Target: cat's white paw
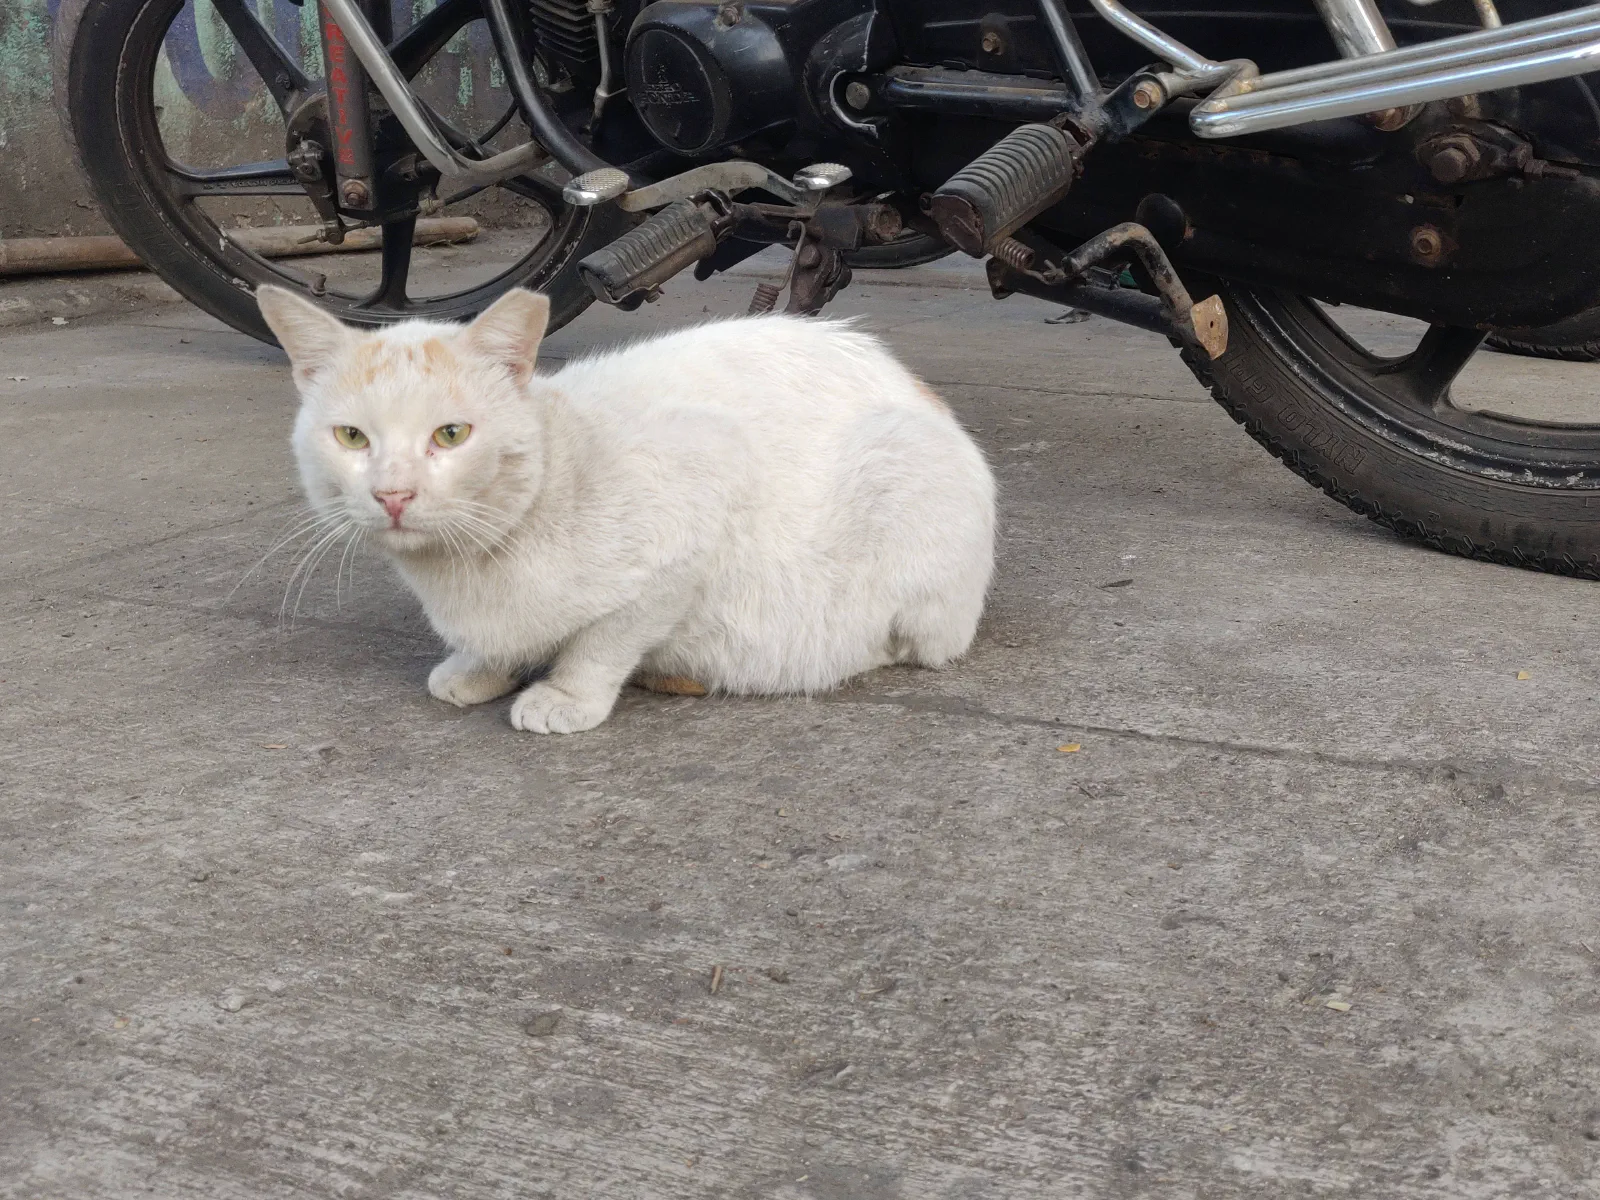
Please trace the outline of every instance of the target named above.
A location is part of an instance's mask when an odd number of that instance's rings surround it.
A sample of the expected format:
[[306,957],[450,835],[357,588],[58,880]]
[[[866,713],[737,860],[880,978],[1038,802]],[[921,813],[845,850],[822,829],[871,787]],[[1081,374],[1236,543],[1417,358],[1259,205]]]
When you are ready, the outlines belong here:
[[483,704],[504,695],[513,689],[517,682],[515,676],[486,668],[467,657],[459,654],[453,654],[430,671],[427,690],[436,698],[461,707]]
[[574,733],[591,729],[602,723],[611,712],[615,698],[600,699],[577,697],[541,681],[520,694],[511,706],[510,723],[517,729],[540,733]]

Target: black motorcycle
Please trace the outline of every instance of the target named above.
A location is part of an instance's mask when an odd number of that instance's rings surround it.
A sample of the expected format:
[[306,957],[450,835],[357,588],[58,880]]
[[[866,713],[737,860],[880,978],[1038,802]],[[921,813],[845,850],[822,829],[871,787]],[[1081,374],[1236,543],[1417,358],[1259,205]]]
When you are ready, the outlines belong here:
[[[187,163],[162,141],[159,56],[186,0],[67,0],[58,24],[58,79],[82,161],[109,222],[178,292],[237,328],[267,339],[250,293],[264,281],[299,288],[352,322],[468,317],[515,284],[548,292],[558,324],[596,300],[634,308],[686,269],[703,279],[774,243],[791,248],[787,310],[815,314],[862,268],[915,264],[954,250],[985,259],[993,294],[1026,293],[1163,332],[1232,416],[1292,469],[1356,511],[1438,548],[1495,562],[1600,577],[1600,425],[1534,420],[1453,404],[1451,385],[1487,335],[1536,350],[1600,327],[1600,106],[1585,72],[1600,50],[1600,5],[1562,11],[1534,0],[1406,0],[1245,0],[1222,13],[1168,7],[1149,19],[1112,0],[444,0],[396,37],[387,0],[303,0],[321,32],[325,77],[312,79],[245,0],[209,0],[284,126],[281,157],[222,166]],[[543,209],[548,231],[489,277],[421,296],[408,290],[415,222],[487,190]],[[358,290],[254,252],[211,217],[205,200],[294,196],[316,207],[316,237],[334,244],[360,226],[382,227],[381,279]],[[484,21],[514,104],[489,132],[458,129],[412,84],[453,37]],[[1340,305],[1418,318],[1427,330],[1403,353],[1377,353],[1345,330]],[[775,308],[784,289],[762,285],[751,310]]]

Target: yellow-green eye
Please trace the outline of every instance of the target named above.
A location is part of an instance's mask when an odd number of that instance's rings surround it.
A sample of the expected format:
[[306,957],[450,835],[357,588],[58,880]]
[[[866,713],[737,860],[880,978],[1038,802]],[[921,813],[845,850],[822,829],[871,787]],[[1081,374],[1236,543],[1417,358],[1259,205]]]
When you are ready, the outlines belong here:
[[460,423],[450,423],[437,427],[432,436],[432,442],[442,448],[451,448],[461,445],[468,437],[472,428],[470,424]]
[[334,436],[339,443],[349,449],[363,449],[369,445],[369,439],[359,428],[347,425],[333,427]]

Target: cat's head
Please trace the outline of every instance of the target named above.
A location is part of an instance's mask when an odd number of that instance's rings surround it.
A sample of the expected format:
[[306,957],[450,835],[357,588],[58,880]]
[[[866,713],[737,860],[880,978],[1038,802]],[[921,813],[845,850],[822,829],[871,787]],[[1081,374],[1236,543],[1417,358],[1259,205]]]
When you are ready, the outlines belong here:
[[537,497],[544,460],[542,408],[530,391],[537,350],[548,323],[549,299],[523,290],[510,291],[470,324],[461,326],[411,321],[368,332],[349,328],[321,309],[282,288],[263,286],[256,293],[262,316],[289,355],[302,404],[291,439],[307,496],[321,515],[350,521],[385,549],[402,554],[439,550],[464,551],[493,545]]

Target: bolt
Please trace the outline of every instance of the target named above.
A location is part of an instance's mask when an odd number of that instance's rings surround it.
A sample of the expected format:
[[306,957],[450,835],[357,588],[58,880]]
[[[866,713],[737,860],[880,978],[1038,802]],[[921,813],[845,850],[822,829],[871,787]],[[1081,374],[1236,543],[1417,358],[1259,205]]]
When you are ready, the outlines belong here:
[[1420,106],[1412,105],[1400,107],[1392,107],[1365,114],[1362,119],[1368,122],[1375,128],[1384,132],[1393,132],[1405,127],[1420,111]]
[[370,191],[366,183],[359,179],[348,179],[341,186],[341,197],[346,207],[357,208],[364,207],[370,202]]
[[1145,110],[1158,106],[1162,102],[1163,96],[1162,89],[1154,81],[1146,80],[1140,82],[1133,91],[1132,98],[1135,107]]
[[1000,54],[1004,47],[1003,40],[997,32],[990,31],[983,34],[981,45],[984,52],[990,54]]
[[1469,156],[1460,147],[1450,147],[1441,151],[1430,159],[1429,168],[1435,179],[1443,183],[1456,183],[1465,178],[1472,164]]
[[1449,137],[1425,146],[1423,161],[1434,178],[1441,183],[1452,184],[1460,182],[1472,176],[1481,164],[1482,156],[1478,143],[1470,137]]
[[1435,260],[1442,254],[1444,247],[1442,236],[1438,230],[1431,226],[1423,225],[1415,228],[1411,234],[1411,247],[1416,256],[1425,260]]
[[860,81],[852,81],[845,87],[845,98],[850,107],[859,111],[867,108],[872,100],[872,91],[868,85]]
[[728,0],[719,5],[714,18],[714,23],[717,28],[726,29],[740,24],[744,17],[743,5],[735,0]]
[[297,178],[305,182],[315,182],[322,178],[321,162],[323,151],[321,146],[314,141],[306,140],[298,143],[287,155],[287,161]]

